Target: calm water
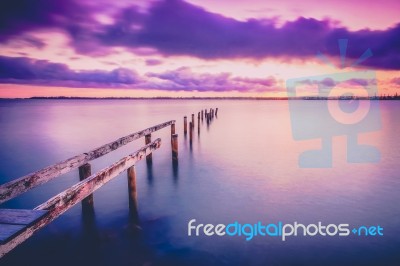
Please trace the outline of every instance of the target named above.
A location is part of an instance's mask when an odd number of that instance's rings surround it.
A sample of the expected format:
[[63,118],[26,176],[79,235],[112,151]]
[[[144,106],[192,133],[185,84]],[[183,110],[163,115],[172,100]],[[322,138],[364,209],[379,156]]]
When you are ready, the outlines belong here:
[[[153,134],[153,139],[160,137],[163,141],[162,148],[153,154],[153,169],[149,172],[144,161],[137,164],[138,177],[137,182],[141,231],[133,230],[129,223],[126,172],[112,180],[95,193],[95,216],[87,218],[81,216],[81,206],[78,204],[0,261],[3,265],[400,265],[400,141],[400,103],[387,101],[380,104],[382,129],[376,132],[361,134],[358,141],[376,146],[381,152],[381,162],[373,164],[350,164],[346,162],[346,137],[333,137],[333,167],[325,169],[303,169],[298,166],[298,153],[320,146],[320,140],[295,141],[292,137],[288,101],[146,100],[26,100],[22,101],[0,101],[0,184],[74,155],[84,152],[128,134],[171,119],[176,119],[179,138],[179,166],[177,172],[173,172],[168,128]],[[269,222],[336,223],[348,223],[352,225],[381,225],[384,229],[384,237],[292,237],[283,243],[279,238],[257,237],[247,242],[243,237],[187,237],[187,222],[194,218],[199,223],[230,223],[236,221],[243,223]],[[72,185],[79,179],[75,170],[6,203],[1,207],[32,208]],[[200,137],[196,134],[191,148],[183,133],[183,116],[211,107],[219,107],[219,114],[209,127],[202,125]],[[145,140],[141,139],[93,162],[92,171],[99,170],[140,147]],[[299,115],[307,119],[309,110],[319,110],[326,103],[322,101],[304,101],[304,112],[299,109]],[[329,127],[320,120],[318,126]]]

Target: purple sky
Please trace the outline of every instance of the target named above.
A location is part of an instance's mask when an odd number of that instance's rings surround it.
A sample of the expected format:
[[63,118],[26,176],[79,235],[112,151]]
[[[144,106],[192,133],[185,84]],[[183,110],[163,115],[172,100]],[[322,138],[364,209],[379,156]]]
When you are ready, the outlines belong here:
[[382,89],[393,92],[399,89],[400,49],[400,1],[380,1],[378,6],[374,1],[304,1],[296,5],[294,1],[199,1],[166,0],[152,1],[102,1],[45,0],[41,1],[21,0],[8,0],[0,2],[0,97],[13,97],[56,95],[60,93],[67,96],[86,92],[97,90],[99,96],[119,96],[129,90],[132,96],[161,95],[169,92],[175,95],[201,95],[219,92],[258,95],[284,95],[284,80],[293,77],[323,74],[340,71],[339,67],[327,67],[315,57],[320,52],[336,65],[340,65],[338,39],[348,39],[346,58],[347,65],[352,65],[368,48],[373,55],[348,70],[377,70]]

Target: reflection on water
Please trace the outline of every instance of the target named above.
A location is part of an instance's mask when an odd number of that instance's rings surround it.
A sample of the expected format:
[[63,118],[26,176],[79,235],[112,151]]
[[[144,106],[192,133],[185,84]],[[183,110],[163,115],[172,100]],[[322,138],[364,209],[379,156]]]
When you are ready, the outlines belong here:
[[[31,100],[26,101],[0,101],[0,179],[2,183],[103,144],[128,134],[171,119],[177,119],[176,131],[179,143],[179,161],[171,161],[170,129],[153,133],[152,138],[162,138],[162,147],[153,154],[152,165],[143,161],[137,164],[137,198],[140,227],[133,223],[129,211],[128,183],[126,171],[94,193],[94,210],[82,214],[80,203],[74,207],[0,261],[4,265],[233,265],[397,265],[400,260],[400,212],[399,150],[398,134],[400,127],[398,117],[400,106],[397,102],[386,101],[381,103],[382,129],[376,132],[366,133],[359,136],[360,143],[370,144],[379,148],[382,158],[378,164],[349,164],[346,160],[346,137],[333,137],[332,168],[322,169],[306,169],[298,167],[298,157],[303,151],[320,148],[321,140],[294,141],[292,135],[287,101],[141,100]],[[296,237],[284,242],[274,238],[257,237],[250,241],[240,237],[187,237],[187,222],[195,218],[199,223],[262,222],[348,223],[354,225],[380,225],[384,227],[385,237],[377,238],[317,238]],[[77,169],[6,203],[1,207],[32,208],[77,182],[79,175]],[[191,143],[183,128],[183,117],[209,107],[219,107],[218,117],[209,123],[201,121],[200,136],[196,121]],[[93,173],[144,145],[144,139],[140,139],[93,162],[92,167]],[[318,110],[319,102],[308,101],[297,111],[305,120],[310,109]]]

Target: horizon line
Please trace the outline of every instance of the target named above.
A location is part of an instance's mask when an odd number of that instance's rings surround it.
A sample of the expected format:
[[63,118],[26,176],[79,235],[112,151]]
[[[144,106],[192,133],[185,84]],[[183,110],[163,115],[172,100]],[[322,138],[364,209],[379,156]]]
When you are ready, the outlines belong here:
[[44,96],[38,96],[22,98],[4,97],[0,97],[0,100],[32,100],[39,99],[50,100],[54,99],[65,100],[76,100],[80,99],[87,100],[128,100],[155,100],[159,99],[166,100],[400,100],[400,95],[386,95],[365,97],[355,96],[328,97],[318,96],[310,96],[288,97],[287,96],[281,97],[244,96],[230,97],[198,97],[194,96],[190,97],[169,97],[165,96],[147,97],[98,97],[64,96],[52,96],[48,97]]

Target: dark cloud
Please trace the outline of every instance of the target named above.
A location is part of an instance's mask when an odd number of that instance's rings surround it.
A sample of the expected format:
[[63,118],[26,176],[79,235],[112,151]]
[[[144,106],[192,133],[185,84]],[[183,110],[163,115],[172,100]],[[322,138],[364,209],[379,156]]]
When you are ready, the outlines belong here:
[[134,71],[123,68],[118,68],[111,71],[103,71],[99,70],[87,71],[75,71],[68,68],[65,64],[53,63],[43,60],[36,60],[24,57],[20,57],[16,58],[0,56],[0,83],[32,84],[58,86],[75,87],[83,86],[88,87],[124,87],[136,84],[139,82],[139,77]]
[[0,40],[3,40],[11,36],[30,30],[40,28],[44,28],[61,27],[69,23],[76,21],[80,21],[85,17],[81,14],[85,13],[84,7],[72,0],[42,0],[38,1],[26,0],[2,0],[0,3]]
[[387,30],[370,30],[350,31],[345,28],[335,28],[328,20],[320,21],[312,18],[308,19],[301,17],[297,20],[285,23],[282,27],[278,28],[273,20],[261,20],[251,19],[247,21],[240,21],[215,14],[180,0],[165,0],[156,2],[145,15],[131,10],[128,17],[123,11],[117,18],[114,25],[108,26],[97,36],[103,45],[120,45],[128,47],[153,47],[165,55],[188,55],[206,59],[231,58],[252,58],[256,59],[272,57],[277,58],[307,58],[314,57],[319,51],[329,56],[339,57],[338,39],[349,39],[347,54],[350,63],[356,61],[368,48],[372,50],[373,56],[359,65],[387,69],[400,69],[400,24]]
[[210,12],[181,0],[166,0],[154,1],[146,12],[141,11],[136,7],[125,8],[113,14],[113,25],[104,25],[92,18],[93,14],[102,10],[96,10],[77,1],[69,0],[54,1],[50,0],[35,1],[29,0],[7,0],[0,3],[0,41],[22,32],[37,28],[60,28],[71,36],[73,46],[79,53],[95,55],[101,55],[108,52],[110,47],[125,47],[133,50],[145,47],[154,49],[165,56],[176,55],[192,56],[205,59],[220,59],[249,58],[259,60],[265,58],[278,58],[284,60],[295,58],[307,60],[313,59],[319,51],[328,56],[339,58],[338,39],[348,38],[347,58],[350,64],[356,61],[367,49],[371,49],[373,56],[360,63],[360,66],[387,69],[400,69],[400,24],[385,30],[367,30],[351,31],[344,27],[336,26],[328,20],[319,20],[301,17],[294,21],[287,22],[278,28],[274,20],[250,19],[246,21],[240,21]]

